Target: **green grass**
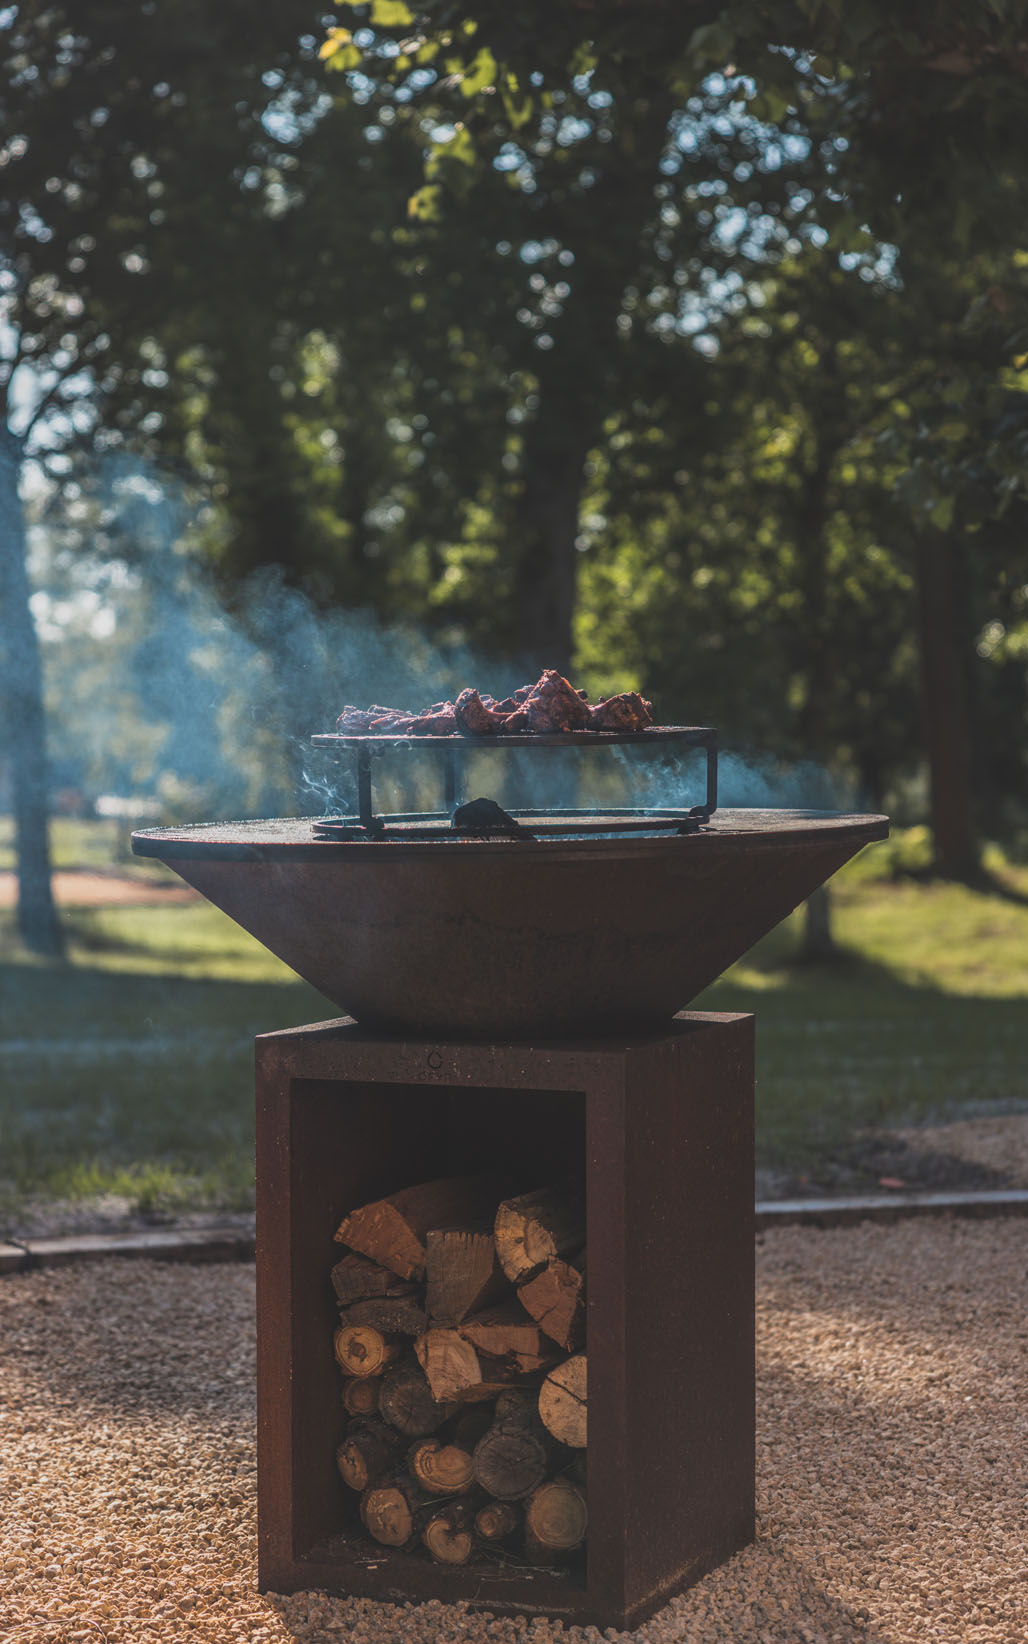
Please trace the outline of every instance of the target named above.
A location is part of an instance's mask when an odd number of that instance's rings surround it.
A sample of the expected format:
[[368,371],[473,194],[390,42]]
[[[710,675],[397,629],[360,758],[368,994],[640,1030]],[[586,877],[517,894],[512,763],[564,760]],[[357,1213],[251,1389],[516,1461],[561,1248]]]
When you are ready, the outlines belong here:
[[695,1003],[712,1009],[755,1011],[758,1043],[757,1114],[758,1162],[795,1176],[816,1175],[827,1154],[842,1152],[863,1129],[1022,1110],[1028,1103],[1028,869],[1013,866],[992,850],[986,863],[1000,889],[992,892],[902,876],[927,858],[924,830],[913,831],[865,851],[832,881],[833,929],[842,954],[836,963],[814,967],[796,963],[802,914],[793,914]]
[[[0,926],[0,1210],[10,1223],[27,1198],[50,1195],[73,1200],[113,1193],[155,1216],[185,1207],[221,1210],[247,1208],[253,1198],[252,1041],[254,1034],[339,1013],[211,905],[198,903],[157,908],[124,906],[70,911],[70,964],[58,967],[17,952],[10,915]],[[845,1150],[869,1127],[1023,1108],[1028,1102],[1028,870],[990,859],[1007,895],[897,877],[905,867],[917,868],[923,840],[913,833],[866,851],[833,881],[835,932],[844,954],[836,964],[813,967],[796,964],[800,916],[795,914],[695,1003],[707,1009],[756,1011],[758,1028],[758,1154],[761,1164],[816,1181],[826,1158]],[[74,823],[65,830],[66,865],[111,866],[108,825]]]
[[[51,820],[49,832],[52,867],[61,871],[116,872],[143,882],[176,879],[170,870],[156,860],[132,856],[131,844],[132,824],[112,818],[88,819],[58,817]],[[0,871],[11,871],[16,865],[13,817],[0,814]]]

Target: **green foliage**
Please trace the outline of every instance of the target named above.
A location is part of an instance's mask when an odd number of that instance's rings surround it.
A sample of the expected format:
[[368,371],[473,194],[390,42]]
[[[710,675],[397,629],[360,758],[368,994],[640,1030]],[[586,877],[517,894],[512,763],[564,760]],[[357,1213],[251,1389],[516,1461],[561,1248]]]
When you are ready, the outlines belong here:
[[[1023,362],[1028,346],[1016,123],[1026,95],[1016,56],[1024,9],[753,4],[697,12],[621,4],[518,10],[488,0],[452,7],[348,4],[325,39],[291,3],[264,13],[98,6],[66,49],[64,9],[28,7],[7,25],[12,86],[11,123],[29,142],[11,155],[8,219],[27,264],[82,301],[106,342],[90,391],[98,437],[176,470],[201,512],[193,540],[231,594],[246,574],[279,564],[318,601],[406,617],[495,654],[560,661],[572,634],[585,683],[640,683],[669,709],[719,721],[731,743],[830,759],[849,788],[879,800],[908,779],[920,744],[912,538],[959,531],[971,545],[967,643],[977,691],[982,760],[1013,821],[1023,775],[1025,580],[1017,568],[1028,445]],[[53,237],[32,236],[33,208]]]

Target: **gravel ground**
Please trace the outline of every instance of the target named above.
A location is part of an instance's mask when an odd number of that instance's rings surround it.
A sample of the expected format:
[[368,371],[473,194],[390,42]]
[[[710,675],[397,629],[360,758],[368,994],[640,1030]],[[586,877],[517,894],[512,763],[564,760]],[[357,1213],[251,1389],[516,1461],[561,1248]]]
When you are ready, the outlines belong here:
[[[1028,1410],[1023,1378],[1028,1326],[1025,1231],[1020,1221],[965,1222],[936,1219],[824,1232],[793,1228],[765,1235],[758,1245],[759,1535],[756,1543],[630,1636],[651,1644],[1021,1644],[1028,1635],[1028,1558],[1024,1543]],[[130,1640],[215,1644],[247,1639],[286,1644],[544,1644],[565,1630],[542,1620],[491,1620],[452,1606],[399,1607],[306,1594],[283,1598],[256,1594],[254,1568],[253,1269],[234,1266],[190,1268],[105,1262],[0,1280],[0,1387],[4,1433],[0,1477],[0,1639],[5,1644],[117,1644]],[[595,1630],[567,1629],[567,1642],[600,1639]]]

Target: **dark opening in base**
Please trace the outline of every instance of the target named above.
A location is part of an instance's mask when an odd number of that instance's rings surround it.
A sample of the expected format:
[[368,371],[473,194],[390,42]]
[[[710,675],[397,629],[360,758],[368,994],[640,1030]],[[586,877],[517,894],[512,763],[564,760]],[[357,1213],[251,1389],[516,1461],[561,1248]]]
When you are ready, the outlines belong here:
[[[548,1614],[597,1626],[631,1627],[752,1538],[754,1450],[752,1019],[682,1014],[665,1034],[637,1039],[529,1046],[396,1041],[341,1022],[264,1036],[257,1041],[258,1203],[259,1580],[263,1591],[312,1589],[394,1600],[458,1599],[500,1613]],[[346,1422],[331,1342],[337,1317],[328,1275],[341,1250],[332,1235],[348,1210],[433,1177],[508,1167],[540,1181],[571,1173],[585,1177],[589,1247],[587,1343],[589,1362],[588,1538],[585,1558],[558,1571],[490,1557],[453,1569],[369,1541],[333,1459]]]

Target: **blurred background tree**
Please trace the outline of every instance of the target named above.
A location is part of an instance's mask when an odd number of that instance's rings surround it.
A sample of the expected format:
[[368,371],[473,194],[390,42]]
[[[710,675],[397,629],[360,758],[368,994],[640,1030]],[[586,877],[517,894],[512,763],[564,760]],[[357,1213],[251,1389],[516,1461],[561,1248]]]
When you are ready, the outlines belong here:
[[[1028,344],[1021,154],[1028,108],[1028,6],[1010,0],[891,9],[878,1],[717,6],[587,0],[562,8],[367,0],[330,18],[294,0],[271,7],[31,2],[3,10],[5,187],[0,207],[0,345],[7,359],[0,518],[7,751],[20,826],[22,937],[44,952],[60,942],[47,889],[41,678],[29,608],[23,504],[38,490],[38,542],[167,588],[191,565],[208,567],[230,612],[274,677],[297,633],[312,655],[311,623],[262,622],[246,589],[255,573],[319,606],[417,626],[443,653],[463,644],[513,667],[568,666],[594,689],[640,685],[656,695],[662,718],[720,723],[727,746],[818,762],[861,803],[914,806],[926,780],[938,871],[975,877],[983,832],[1024,828],[1028,576],[1023,555]],[[132,462],[189,523],[156,546],[110,480],[112,462]],[[273,734],[301,737],[332,691],[308,672]],[[95,571],[46,630],[48,655],[71,643]],[[107,599],[137,672],[155,653],[150,639]],[[185,746],[170,735],[136,777],[151,787]],[[259,781],[234,790],[264,804]]]

